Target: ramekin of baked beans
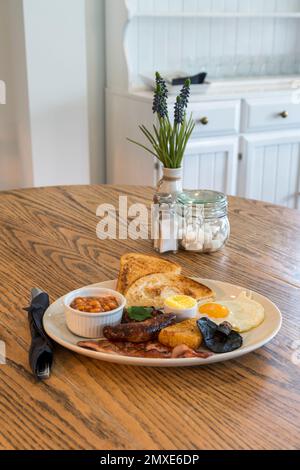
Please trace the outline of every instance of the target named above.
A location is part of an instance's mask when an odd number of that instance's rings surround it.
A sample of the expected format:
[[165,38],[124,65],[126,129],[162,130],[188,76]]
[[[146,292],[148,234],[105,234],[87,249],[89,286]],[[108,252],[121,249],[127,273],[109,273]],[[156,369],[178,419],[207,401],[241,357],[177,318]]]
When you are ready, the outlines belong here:
[[94,287],[89,288],[83,288],[72,292],[64,297],[64,306],[66,321],[68,327],[70,331],[78,336],[85,338],[101,338],[103,335],[103,330],[105,326],[114,326],[121,323],[123,313],[126,301],[123,295],[111,289]]
[[114,310],[119,307],[118,301],[116,297],[112,295],[108,295],[100,297],[76,297],[71,304],[70,307],[74,309],[82,312],[93,313],[99,313],[108,312]]

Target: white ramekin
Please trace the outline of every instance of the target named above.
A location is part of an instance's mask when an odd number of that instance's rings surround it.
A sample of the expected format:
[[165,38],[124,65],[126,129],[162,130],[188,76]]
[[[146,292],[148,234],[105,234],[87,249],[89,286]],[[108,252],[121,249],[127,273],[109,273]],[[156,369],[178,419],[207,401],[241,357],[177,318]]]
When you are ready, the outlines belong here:
[[[124,308],[126,304],[126,298],[118,292],[111,289],[92,287],[90,288],[84,288],[73,291],[66,295],[64,299],[64,307],[66,322],[68,327],[71,332],[78,336],[86,338],[101,338],[103,335],[103,330],[105,326],[115,326],[121,323]],[[99,313],[89,313],[76,310],[70,307],[70,305],[76,297],[99,297],[112,294],[118,300],[119,306],[118,308],[109,312]]]

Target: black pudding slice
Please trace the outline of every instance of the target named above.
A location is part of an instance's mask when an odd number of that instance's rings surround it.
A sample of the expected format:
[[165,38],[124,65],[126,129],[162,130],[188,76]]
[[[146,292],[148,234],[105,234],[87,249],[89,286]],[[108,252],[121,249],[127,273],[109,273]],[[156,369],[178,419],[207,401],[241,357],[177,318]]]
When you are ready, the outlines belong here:
[[207,348],[211,351],[218,354],[231,352],[240,348],[243,344],[243,340],[242,336],[238,333],[232,330],[232,325],[227,322],[223,322],[222,324],[218,325],[213,322],[208,318],[204,317],[199,319],[197,323],[200,331],[203,337],[204,342]]

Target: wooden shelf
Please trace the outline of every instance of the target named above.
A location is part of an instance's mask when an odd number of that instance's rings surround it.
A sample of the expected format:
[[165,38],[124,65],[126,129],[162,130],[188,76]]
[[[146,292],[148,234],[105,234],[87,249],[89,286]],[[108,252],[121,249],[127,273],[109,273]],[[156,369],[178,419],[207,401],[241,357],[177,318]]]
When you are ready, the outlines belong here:
[[158,12],[152,13],[147,13],[131,12],[130,18],[168,18],[181,19],[207,18],[211,19],[218,18],[227,18],[231,19],[238,18],[246,18],[269,19],[267,18],[274,19],[278,18],[287,19],[296,19],[300,18],[300,12],[288,12],[266,13],[257,13],[235,12],[223,12],[217,13],[211,12],[204,13],[194,12],[172,13],[165,12],[159,13]]
[[[292,4],[290,0],[282,0],[278,2],[270,2],[268,9],[262,9],[261,0],[252,0],[250,8],[245,7],[243,0],[235,0],[233,8],[204,8],[204,4],[217,4],[218,2],[181,2],[170,1],[150,2],[135,0],[123,0],[126,7],[122,13],[122,24],[126,33],[126,40],[124,46],[124,37],[120,36],[120,48],[125,48],[125,62],[123,69],[128,68],[128,88],[144,88],[144,83],[141,77],[153,73],[157,69],[166,74],[176,71],[195,71],[206,69],[209,78],[237,76],[243,78],[251,75],[259,77],[264,74],[268,74],[272,77],[281,73],[298,72],[297,63],[300,56],[300,44],[298,40],[300,20],[300,0]],[[114,2],[107,0],[108,5],[121,2]],[[113,14],[118,15],[117,6]],[[257,65],[253,60],[257,56]],[[147,4],[153,2],[153,7]],[[113,33],[111,40],[115,41]],[[114,71],[112,81],[116,75]]]

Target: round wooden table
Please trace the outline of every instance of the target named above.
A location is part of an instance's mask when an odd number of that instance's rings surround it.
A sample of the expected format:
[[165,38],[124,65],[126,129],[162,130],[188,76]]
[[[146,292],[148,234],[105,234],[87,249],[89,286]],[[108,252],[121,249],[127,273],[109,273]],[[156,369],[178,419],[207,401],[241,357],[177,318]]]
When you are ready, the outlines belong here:
[[33,189],[0,193],[0,236],[0,339],[6,343],[7,363],[0,366],[0,449],[274,449],[299,449],[300,445],[300,213],[265,203],[230,198],[230,212],[232,235],[229,244],[222,252],[210,255],[182,253],[165,257],[180,262],[186,275],[215,279],[245,286],[269,297],[282,310],[284,322],[281,332],[268,346],[239,359],[206,367],[178,369],[137,368],[100,362],[73,353],[59,346],[55,347],[55,360],[50,380],[40,383],[32,376],[28,361],[30,338],[26,313],[21,309],[29,304],[30,290],[35,285],[48,292],[52,300],[80,286],[116,278],[121,255],[129,251],[153,253],[151,241],[101,241],[96,237],[97,205],[104,203],[117,204],[119,195],[128,195],[130,202],[150,202],[153,189],[138,187],[81,186]]

